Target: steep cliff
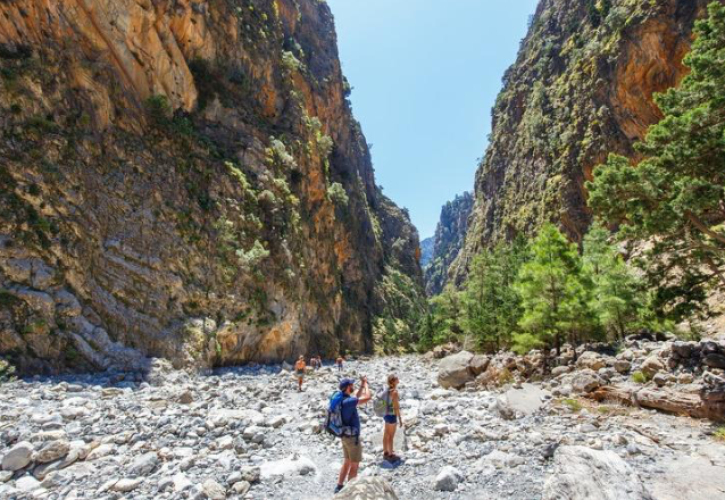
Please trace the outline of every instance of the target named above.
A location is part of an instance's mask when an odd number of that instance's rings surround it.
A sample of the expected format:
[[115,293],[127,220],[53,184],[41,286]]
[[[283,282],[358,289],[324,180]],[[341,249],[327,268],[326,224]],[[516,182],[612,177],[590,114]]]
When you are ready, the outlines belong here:
[[633,145],[661,115],[651,96],[677,84],[687,71],[680,62],[691,46],[693,21],[703,13],[708,0],[663,0],[646,2],[637,0],[541,0],[515,64],[504,75],[503,88],[493,110],[493,130],[489,147],[476,176],[474,209],[466,243],[450,272],[458,282],[464,280],[470,260],[482,248],[500,239],[509,239],[519,232],[529,232],[548,220],[555,220],[575,241],[580,241],[592,219],[586,205],[585,180],[590,179],[593,167],[602,162],[610,151],[634,157]]
[[440,219],[437,225],[434,240],[433,254],[430,262],[425,271],[426,293],[430,296],[439,294],[443,289],[448,281],[448,271],[450,266],[455,260],[463,246],[466,238],[469,217],[473,208],[474,200],[473,196],[470,192],[466,192],[462,195],[456,196],[454,200],[448,202],[442,207]]
[[433,258],[434,244],[435,240],[434,236],[431,236],[422,240],[420,244],[421,250],[421,265],[424,273]]
[[315,0],[6,0],[0,4],[0,354],[24,372],[142,367],[146,356],[168,357],[177,365],[200,366],[285,359],[307,352],[372,351],[374,318],[384,313],[383,277],[394,271],[420,283],[417,233],[404,215],[377,191],[367,143],[345,97],[350,89],[341,73],[332,16],[326,3]]

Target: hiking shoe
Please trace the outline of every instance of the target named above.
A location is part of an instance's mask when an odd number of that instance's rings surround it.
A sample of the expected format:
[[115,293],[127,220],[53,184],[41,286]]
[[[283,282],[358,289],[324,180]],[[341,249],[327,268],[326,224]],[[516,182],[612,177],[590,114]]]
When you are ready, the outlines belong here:
[[344,485],[337,485],[334,491],[334,494],[336,494],[340,492],[343,489]]

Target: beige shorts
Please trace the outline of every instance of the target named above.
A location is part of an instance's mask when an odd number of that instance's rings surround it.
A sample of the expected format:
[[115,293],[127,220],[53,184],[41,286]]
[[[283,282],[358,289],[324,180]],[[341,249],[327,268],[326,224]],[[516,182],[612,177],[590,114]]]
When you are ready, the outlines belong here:
[[360,463],[362,460],[362,454],[363,450],[362,445],[359,438],[355,437],[344,437],[341,439],[343,450],[344,458],[353,462]]

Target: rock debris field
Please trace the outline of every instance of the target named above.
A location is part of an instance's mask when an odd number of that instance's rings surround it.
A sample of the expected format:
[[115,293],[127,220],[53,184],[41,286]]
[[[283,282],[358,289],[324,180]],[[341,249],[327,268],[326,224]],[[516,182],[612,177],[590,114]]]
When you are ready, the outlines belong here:
[[[222,369],[208,375],[191,375],[171,369],[158,360],[148,374],[102,374],[19,380],[0,385],[0,498],[86,499],[226,499],[331,499],[342,457],[339,442],[320,430],[328,396],[335,390],[340,374],[329,365],[307,377],[304,392],[298,393],[292,374],[278,365]],[[416,355],[352,361],[345,364],[345,376],[367,375],[374,390],[379,388],[390,371],[400,375],[405,434],[398,432],[397,450],[406,460],[395,469],[382,462],[381,419],[372,416],[372,406],[362,411],[365,454],[360,473],[373,486],[388,482],[399,499],[553,499],[557,498],[689,500],[725,500],[725,446],[713,439],[711,422],[644,410],[554,397],[543,385],[518,384],[491,391],[467,388],[460,391],[441,388],[436,382],[438,361]],[[376,497],[396,498],[391,492]]]

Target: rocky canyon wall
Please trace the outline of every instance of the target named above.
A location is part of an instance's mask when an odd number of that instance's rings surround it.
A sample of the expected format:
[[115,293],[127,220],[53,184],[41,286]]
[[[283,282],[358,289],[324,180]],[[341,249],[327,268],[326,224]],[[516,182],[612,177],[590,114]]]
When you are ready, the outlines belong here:
[[493,109],[493,130],[489,147],[476,175],[475,202],[465,245],[449,271],[457,283],[464,281],[470,261],[482,249],[500,240],[535,231],[542,223],[553,220],[575,241],[580,241],[591,222],[584,182],[591,177],[593,167],[605,160],[610,151],[634,157],[633,145],[661,115],[652,98],[653,94],[678,84],[687,71],[680,62],[690,48],[694,21],[704,13],[708,0],[661,0],[656,1],[622,0],[541,0],[516,61],[504,75],[502,90]]
[[[25,373],[142,367],[149,355],[169,358],[178,366],[206,366],[287,359],[303,353],[332,356],[341,351],[372,351],[372,325],[382,310],[380,284],[390,268],[407,274],[419,290],[423,287],[417,258],[418,236],[406,215],[377,192],[368,146],[346,98],[350,89],[340,70],[333,19],[326,3],[315,0],[5,0],[0,7],[0,354]],[[389,248],[399,231],[403,234],[395,252]]]

